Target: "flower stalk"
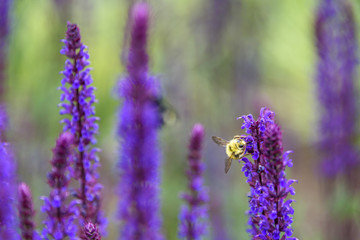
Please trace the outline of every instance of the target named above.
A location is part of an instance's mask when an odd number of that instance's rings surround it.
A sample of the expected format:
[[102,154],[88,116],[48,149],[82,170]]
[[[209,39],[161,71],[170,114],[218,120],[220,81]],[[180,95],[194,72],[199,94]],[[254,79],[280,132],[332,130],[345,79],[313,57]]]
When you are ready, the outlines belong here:
[[97,122],[99,118],[95,116],[95,107],[93,106],[97,101],[94,94],[95,87],[91,85],[93,81],[90,72],[91,69],[86,67],[90,64],[87,48],[81,41],[80,31],[77,25],[68,22],[67,28],[66,37],[63,41],[65,45],[60,52],[69,58],[65,63],[65,70],[61,72],[64,76],[61,87],[62,93],[59,106],[61,106],[60,115],[69,115],[72,117],[63,119],[64,127],[64,131],[69,131],[73,134],[75,148],[72,154],[70,171],[72,178],[76,179],[80,185],[74,196],[81,201],[79,208],[81,218],[80,225],[84,226],[88,221],[98,225],[104,234],[106,221],[100,209],[101,198],[100,193],[102,186],[98,181],[99,176],[97,169],[100,165],[97,153],[100,150],[92,146],[97,142],[95,136],[98,132],[98,126]]
[[240,159],[245,163],[242,169],[250,186],[249,201],[250,209],[248,212],[250,229],[248,230],[253,239],[296,240],[292,235],[293,229],[290,227],[293,221],[291,216],[294,212],[291,204],[294,200],[290,199],[286,199],[289,193],[293,195],[296,193],[291,185],[297,180],[286,180],[285,167],[292,167],[292,160],[288,158],[289,152],[283,153],[281,130],[278,125],[274,123],[274,113],[266,108],[261,108],[260,115],[256,121],[252,115],[242,116],[244,120],[242,127],[250,134],[247,138],[248,145],[247,152],[252,154],[253,162],[246,158]]
[[146,49],[147,41],[147,33],[149,22],[149,6],[145,3],[136,3],[131,12],[132,25],[131,28],[131,38],[127,64],[127,69],[128,75],[119,82],[119,96],[123,98],[123,104],[119,114],[119,121],[118,134],[122,141],[121,156],[119,164],[121,181],[119,187],[120,196],[119,210],[122,226],[119,239],[137,240],[148,239],[158,240],[163,238],[161,232],[161,220],[159,212],[159,192],[160,178],[159,174],[160,162],[160,152],[158,146],[158,136],[157,132],[160,124],[160,117],[158,109],[153,100],[158,90],[158,85],[156,79],[148,74],[148,57]]
[[206,222],[208,209],[207,205],[209,198],[207,190],[203,185],[203,173],[205,168],[204,164],[201,160],[203,140],[204,136],[204,129],[201,124],[197,124],[193,127],[190,139],[188,162],[189,166],[186,172],[188,179],[188,184],[189,192],[181,195],[182,199],[185,199],[186,205],[182,207],[179,217],[180,221],[179,230],[179,237],[188,240],[194,240],[201,239],[205,235],[207,228],[207,224]]
[[348,174],[355,167],[359,166],[360,161],[359,154],[354,145],[354,139],[356,132],[357,115],[358,111],[356,106],[357,98],[357,94],[355,85],[356,77],[356,68],[358,64],[356,29],[353,12],[350,4],[346,1],[326,0],[322,0],[318,6],[315,24],[315,28],[316,44],[318,56],[316,80],[320,111],[319,133],[320,139],[320,151],[322,158],[322,164],[321,168],[324,175],[330,178],[344,173]]

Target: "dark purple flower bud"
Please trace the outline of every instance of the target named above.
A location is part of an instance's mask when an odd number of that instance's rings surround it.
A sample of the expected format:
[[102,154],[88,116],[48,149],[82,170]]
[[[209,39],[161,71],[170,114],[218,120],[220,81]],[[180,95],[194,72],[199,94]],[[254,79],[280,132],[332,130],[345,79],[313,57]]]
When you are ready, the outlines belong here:
[[182,207],[179,217],[180,221],[179,230],[179,237],[183,239],[192,240],[201,239],[205,235],[207,227],[207,221],[206,223],[208,208],[207,204],[208,202],[208,196],[207,189],[203,185],[203,178],[204,164],[201,160],[201,154],[204,135],[204,127],[200,124],[195,124],[192,131],[190,139],[189,152],[188,158],[189,166],[187,172],[189,193],[183,194],[182,197],[186,202],[186,206]]
[[150,239],[157,240],[163,238],[161,232],[161,220],[159,212],[159,189],[160,179],[159,175],[160,159],[160,152],[158,146],[158,136],[157,132],[159,124],[159,112],[157,107],[153,101],[154,95],[158,90],[158,86],[155,78],[150,76],[148,72],[148,58],[146,50],[147,36],[147,31],[149,19],[149,6],[145,3],[138,3],[133,7],[131,17],[132,21],[131,40],[127,65],[127,70],[128,74],[119,84],[119,94],[123,99],[123,104],[119,114],[119,122],[118,135],[122,139],[121,158],[119,163],[121,179],[119,187],[120,191],[120,202],[119,207],[120,219],[122,222],[122,228],[119,239],[135,240]]
[[101,236],[96,225],[91,223],[87,223],[84,228],[83,233],[82,239],[85,240],[101,240]]
[[64,76],[61,88],[62,92],[60,105],[62,108],[59,114],[71,116],[62,120],[64,124],[64,131],[70,131],[74,136],[74,144],[76,147],[71,156],[70,172],[72,177],[80,182],[80,187],[76,191],[75,196],[82,202],[79,206],[80,216],[80,226],[88,222],[92,222],[100,227],[101,233],[105,233],[106,220],[100,210],[102,185],[98,181],[99,175],[97,169],[100,165],[97,153],[100,150],[92,146],[97,143],[95,136],[98,132],[98,125],[96,122],[100,119],[95,116],[95,109],[93,105],[97,101],[94,94],[95,87],[91,86],[92,82],[89,65],[89,55],[86,47],[81,41],[80,31],[77,25],[68,22],[66,36],[61,53],[68,57],[65,63],[65,70],[61,72]]
[[248,211],[250,228],[248,231],[254,239],[290,240],[292,233],[291,225],[293,221],[291,216],[294,212],[290,204],[293,200],[286,200],[289,193],[295,195],[294,188],[290,185],[297,180],[286,180],[285,168],[292,165],[291,159],[288,158],[289,152],[283,153],[282,140],[282,135],[279,127],[274,122],[274,113],[264,108],[260,112],[259,118],[255,121],[251,115],[243,116],[244,122],[243,126],[253,139],[253,162],[245,158],[241,160],[245,163],[242,170],[247,178],[250,188],[249,200],[250,210]]
[[34,232],[35,226],[34,219],[35,213],[33,205],[32,196],[30,188],[24,183],[20,183],[18,187],[18,198],[19,203],[18,204],[18,208],[20,220],[20,226],[22,238],[24,240],[33,240],[34,238]]
[[358,109],[356,105],[358,93],[356,90],[356,68],[358,64],[358,50],[355,24],[352,7],[348,1],[325,0],[321,0],[317,10],[315,25],[316,46],[318,55],[317,72],[316,78],[318,98],[320,105],[320,120],[319,125],[320,148],[322,156],[322,170],[327,176],[331,177],[340,173],[348,172],[360,163],[359,154],[354,145],[354,140],[356,133],[356,125],[358,121]]
[[49,197],[42,197],[44,204],[41,210],[47,214],[45,221],[43,222],[45,226],[42,234],[45,239],[51,238],[57,240],[62,240],[67,238],[76,240],[77,228],[73,221],[78,217],[77,201],[75,200],[70,202],[68,201],[69,193],[68,187],[69,183],[69,173],[68,169],[69,165],[69,160],[73,147],[74,138],[72,134],[65,132],[60,135],[56,142],[56,146],[53,150],[53,158],[51,161],[52,169],[48,176],[48,183],[52,190]]
[[20,238],[17,232],[18,226],[16,210],[16,191],[17,187],[16,180],[16,165],[11,148],[8,143],[0,143],[0,160],[1,164],[0,171],[0,231],[0,239],[15,240],[21,239]]

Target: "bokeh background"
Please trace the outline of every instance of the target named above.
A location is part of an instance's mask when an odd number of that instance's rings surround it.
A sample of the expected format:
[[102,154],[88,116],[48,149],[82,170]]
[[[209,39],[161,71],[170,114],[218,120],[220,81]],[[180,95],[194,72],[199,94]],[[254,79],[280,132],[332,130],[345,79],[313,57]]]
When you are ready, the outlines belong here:
[[[335,195],[330,197],[324,194],[324,179],[319,173],[319,157],[315,148],[318,138],[317,123],[319,119],[315,83],[314,79],[317,59],[313,31],[317,1],[311,0],[293,1],[270,0],[151,0],[152,20],[149,35],[149,53],[152,73],[159,77],[165,99],[170,103],[177,116],[175,120],[171,118],[161,131],[161,143],[163,154],[161,205],[163,218],[163,231],[167,239],[177,239],[178,212],[182,203],[178,194],[187,188],[185,174],[188,139],[192,125],[197,122],[203,123],[207,132],[203,158],[207,166],[205,178],[211,196],[209,239],[250,239],[246,232],[247,224],[247,194],[249,188],[241,171],[241,164],[234,162],[229,174],[224,174],[224,151],[210,140],[213,135],[229,139],[235,135],[244,133],[241,128],[242,121],[235,118],[250,113],[257,116],[261,107],[266,106],[275,111],[277,121],[283,129],[284,150],[293,150],[294,167],[288,171],[288,177],[300,180],[295,186],[294,236],[300,239],[325,239],[326,219],[330,216],[353,219],[360,226],[360,196],[349,200],[339,181]],[[101,119],[97,145],[103,150],[100,154],[102,164],[100,181],[105,187],[103,191],[103,207],[109,220],[108,235],[105,239],[116,239],[119,223],[116,216],[118,196],[117,195],[119,147],[116,133],[117,111],[121,103],[114,92],[115,83],[125,73],[121,60],[127,48],[126,26],[132,1],[118,0],[38,0],[34,1],[14,0],[11,9],[11,24],[8,46],[6,97],[10,119],[10,125],[7,138],[14,146],[18,162],[19,178],[29,184],[32,189],[37,212],[37,224],[40,229],[42,214],[39,209],[42,204],[40,197],[49,193],[45,175],[50,169],[51,150],[61,129],[58,104],[60,95],[58,88],[62,77],[59,73],[64,67],[65,57],[59,53],[65,33],[67,19],[80,26],[83,41],[89,48],[90,58],[97,99],[96,112]],[[358,28],[360,33],[360,2],[352,0]]]

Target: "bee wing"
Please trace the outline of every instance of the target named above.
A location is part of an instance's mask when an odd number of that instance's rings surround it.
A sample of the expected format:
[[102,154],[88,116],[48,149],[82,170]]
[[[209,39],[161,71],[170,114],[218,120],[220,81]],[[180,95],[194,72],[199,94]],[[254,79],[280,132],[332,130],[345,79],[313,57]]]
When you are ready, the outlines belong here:
[[226,145],[230,142],[219,137],[213,136],[212,135],[212,140],[217,144],[220,146],[226,147]]
[[230,157],[225,160],[225,173],[227,173],[228,172],[230,168],[232,163],[232,159],[233,155],[230,156]]

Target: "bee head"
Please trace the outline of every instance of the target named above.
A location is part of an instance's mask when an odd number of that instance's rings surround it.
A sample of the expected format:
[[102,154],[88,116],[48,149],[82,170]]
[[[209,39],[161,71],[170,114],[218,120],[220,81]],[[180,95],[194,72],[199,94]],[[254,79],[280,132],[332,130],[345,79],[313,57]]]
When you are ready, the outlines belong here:
[[243,148],[246,144],[246,142],[242,139],[237,139],[237,144],[239,148]]

